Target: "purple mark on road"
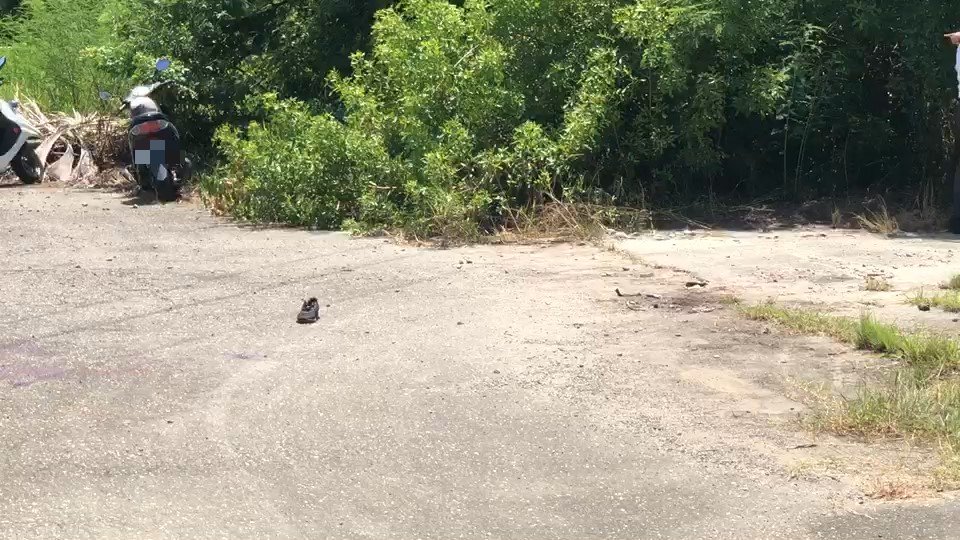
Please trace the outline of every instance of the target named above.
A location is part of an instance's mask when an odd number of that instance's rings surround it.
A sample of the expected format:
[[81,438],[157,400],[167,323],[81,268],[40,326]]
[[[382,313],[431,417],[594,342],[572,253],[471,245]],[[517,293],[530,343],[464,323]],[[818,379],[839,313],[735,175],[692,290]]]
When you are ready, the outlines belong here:
[[32,340],[18,340],[0,345],[0,381],[7,381],[15,388],[27,387],[40,382],[61,379],[69,372],[65,369],[57,366],[41,365],[49,362],[54,355]]
[[27,387],[40,382],[61,379],[67,374],[67,370],[61,368],[38,366],[14,365],[0,365],[0,381],[9,381],[14,388],[20,388]]
[[37,356],[48,357],[49,353],[33,340],[18,340],[5,344],[0,344],[0,353],[16,355],[17,356]]

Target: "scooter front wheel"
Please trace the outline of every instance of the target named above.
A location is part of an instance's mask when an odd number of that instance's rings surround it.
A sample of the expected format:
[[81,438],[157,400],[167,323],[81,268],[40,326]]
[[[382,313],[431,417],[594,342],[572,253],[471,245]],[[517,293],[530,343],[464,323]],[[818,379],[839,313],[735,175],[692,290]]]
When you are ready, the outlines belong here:
[[20,180],[25,184],[35,184],[41,182],[43,174],[43,165],[33,146],[25,145],[11,163],[11,167]]

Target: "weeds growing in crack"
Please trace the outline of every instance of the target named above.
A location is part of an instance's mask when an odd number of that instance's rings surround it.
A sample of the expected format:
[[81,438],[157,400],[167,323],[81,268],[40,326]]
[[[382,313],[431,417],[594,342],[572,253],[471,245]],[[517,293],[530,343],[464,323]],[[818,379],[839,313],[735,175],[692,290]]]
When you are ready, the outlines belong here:
[[942,292],[933,294],[929,294],[922,290],[913,295],[908,298],[908,302],[914,305],[928,309],[934,307],[950,313],[960,313],[960,290],[954,290],[951,288]]
[[907,332],[893,325],[881,322],[866,313],[858,319],[834,316],[807,310],[785,308],[768,303],[753,306],[739,306],[741,313],[749,319],[775,323],[790,331],[804,334],[829,336],[861,350],[882,354],[896,361],[882,380],[864,383],[853,399],[819,393],[809,423],[817,428],[842,435],[905,440],[937,444],[943,456],[942,469],[935,474],[941,485],[960,485],[960,340],[932,332]]
[[940,288],[946,290],[960,291],[960,274],[955,274],[948,280],[940,285]]

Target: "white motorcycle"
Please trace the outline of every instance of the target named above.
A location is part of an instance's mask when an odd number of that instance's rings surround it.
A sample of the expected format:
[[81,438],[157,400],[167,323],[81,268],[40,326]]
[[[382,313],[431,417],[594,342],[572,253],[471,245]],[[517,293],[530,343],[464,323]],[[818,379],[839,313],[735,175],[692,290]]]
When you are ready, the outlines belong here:
[[[24,184],[33,184],[38,183],[42,180],[44,165],[36,152],[42,141],[42,137],[38,130],[34,127],[18,112],[19,104],[15,101],[0,100],[0,170],[11,168]],[[6,65],[6,56],[0,56],[0,70]],[[4,83],[0,78],[0,84]]]

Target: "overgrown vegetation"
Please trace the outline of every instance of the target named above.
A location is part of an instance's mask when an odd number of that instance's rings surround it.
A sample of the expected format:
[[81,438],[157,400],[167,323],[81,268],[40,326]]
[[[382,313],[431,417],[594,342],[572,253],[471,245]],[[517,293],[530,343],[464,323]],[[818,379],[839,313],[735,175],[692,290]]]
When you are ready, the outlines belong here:
[[851,344],[855,342],[857,334],[857,326],[854,321],[847,318],[829,315],[818,312],[801,309],[790,309],[781,307],[771,302],[767,302],[752,306],[737,303],[737,308],[743,315],[752,320],[777,323],[790,330],[809,335],[823,335]]
[[896,218],[890,213],[885,201],[881,199],[878,210],[868,210],[863,214],[854,216],[861,228],[873,233],[890,235],[899,231],[900,227]]
[[946,290],[939,293],[929,294],[922,290],[909,297],[909,302],[914,305],[927,309],[935,307],[951,313],[960,313],[960,291],[954,290]]
[[816,422],[839,434],[910,439],[939,443],[944,452],[946,472],[955,477],[960,477],[960,371],[960,340],[933,333],[909,333],[865,315],[858,320],[766,304],[738,307],[744,315],[755,320],[773,322],[800,333],[829,336],[863,350],[884,354],[901,361],[892,371],[886,383],[865,385],[853,399],[831,399],[828,407],[817,411]]
[[[468,3],[466,8],[433,0],[416,0],[405,3],[402,11],[381,11],[373,28],[373,53],[354,57],[352,76],[332,75],[331,84],[346,111],[344,123],[327,114],[319,115],[338,130],[326,133],[343,141],[335,153],[322,152],[309,157],[321,164],[313,168],[296,146],[286,157],[315,172],[310,180],[320,190],[342,178],[351,183],[358,194],[343,214],[365,225],[401,227],[419,236],[455,234],[480,227],[492,230],[509,225],[514,211],[546,202],[549,198],[590,197],[585,184],[573,172],[576,161],[596,144],[609,120],[611,102],[617,98],[618,67],[615,49],[592,46],[578,67],[563,75],[571,92],[551,106],[552,126],[528,119],[547,104],[528,105],[538,101],[539,90],[513,76],[517,51],[511,50],[500,36],[502,25],[515,24],[483,5]],[[221,193],[229,181],[239,191],[250,191],[250,181],[280,195],[289,195],[287,179],[278,174],[255,176],[244,161],[233,160],[232,167],[219,170],[206,185],[207,193]],[[217,140],[230,157],[244,141],[270,138],[289,143],[283,128],[274,117],[246,134],[222,130]],[[362,162],[342,172],[325,165],[350,152],[363,154]],[[288,101],[284,106],[309,116],[306,105]],[[317,223],[321,217],[303,213],[301,224]],[[352,146],[363,143],[366,151]]]
[[941,284],[940,288],[945,290],[949,290],[960,291],[960,274],[954,274],[950,279],[945,282]]
[[189,91],[173,106],[194,148],[214,141],[214,171],[202,185],[209,203],[242,219],[327,227],[400,227],[418,235],[468,234],[517,227],[513,216],[553,201],[636,208],[719,198],[801,198],[867,189],[877,192],[906,189],[923,194],[923,202],[940,193],[946,144],[944,113],[956,85],[951,68],[952,53],[939,37],[957,23],[955,6],[901,1],[881,5],[873,0],[756,0],[745,10],[742,2],[727,0],[457,0],[306,0],[299,2],[268,0],[24,0],[21,11],[5,17],[0,37],[12,59],[6,77],[47,107],[96,108],[96,92],[147,77],[154,58],[169,55],[178,67],[174,75]]
[[109,16],[123,9],[124,0],[23,0],[16,15],[0,18],[0,53],[8,56],[10,60],[2,74],[8,83],[0,88],[0,94],[8,99],[21,92],[48,110],[69,112],[73,110],[90,111],[100,107],[98,91],[102,89],[116,92],[124,82],[104,68],[97,56],[98,48],[114,40]]
[[928,367],[938,373],[954,372],[960,365],[960,341],[931,333],[906,333],[893,325],[882,323],[867,314],[858,319],[828,315],[801,309],[784,308],[771,303],[766,303],[755,306],[739,306],[740,313],[753,320],[774,322],[791,330],[810,335],[825,335],[854,346],[858,349],[885,354],[904,361],[914,367]]

